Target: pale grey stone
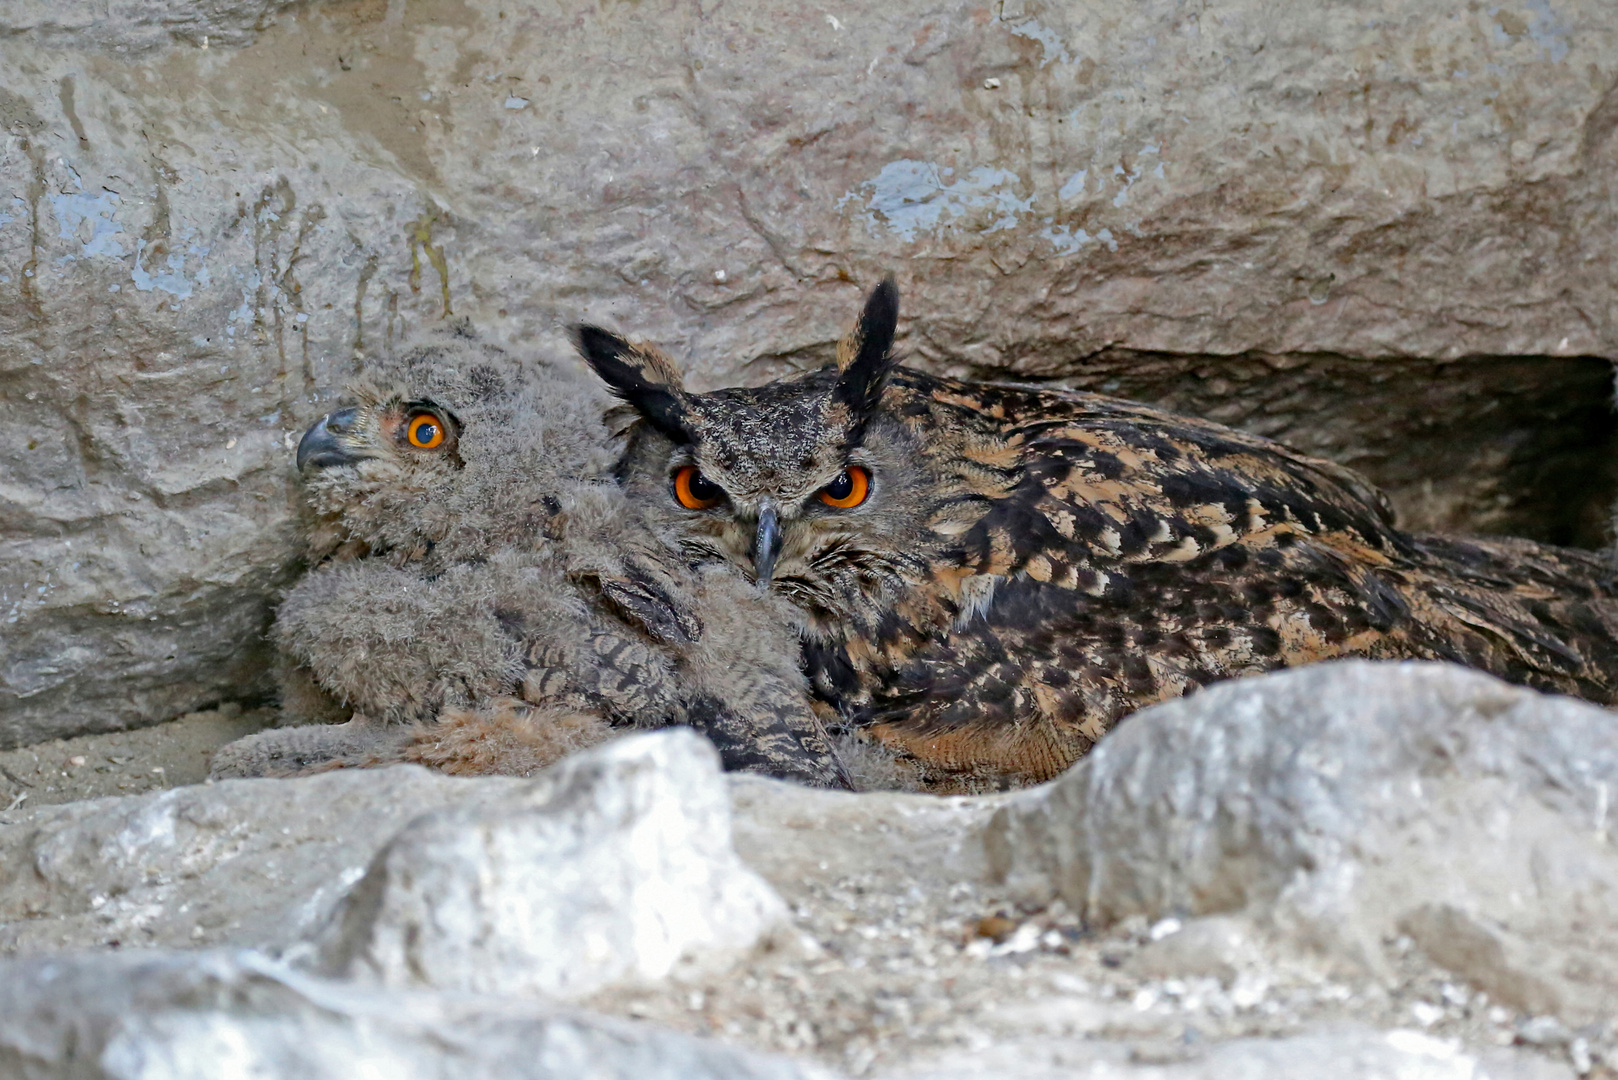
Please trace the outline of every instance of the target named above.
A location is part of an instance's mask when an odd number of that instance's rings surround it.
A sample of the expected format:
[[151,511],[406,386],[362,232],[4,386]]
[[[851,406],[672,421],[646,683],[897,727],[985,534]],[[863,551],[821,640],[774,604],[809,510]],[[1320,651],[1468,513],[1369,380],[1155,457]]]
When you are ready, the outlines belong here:
[[656,982],[679,969],[709,969],[743,957],[786,923],[786,905],[764,880],[740,862],[731,844],[730,800],[716,752],[706,739],[685,727],[624,737],[570,757],[493,806],[438,811],[414,820],[377,855],[318,947],[317,966],[330,973],[390,986],[417,986],[485,993],[529,993],[576,1000],[612,984]]
[[1611,835],[1611,799],[1618,790],[1618,715],[1574,700],[1520,689],[1456,666],[1422,663],[1378,664],[1360,661],[1326,664],[1226,684],[1136,714],[1063,778],[1019,796],[1000,810],[986,835],[992,869],[1009,887],[1032,899],[1059,895],[1098,924],[1124,918],[1241,913],[1282,938],[1358,971],[1385,972],[1384,943],[1407,934],[1437,962],[1509,1005],[1584,1022],[1608,1017],[1618,1004],[1618,856]]
[[1014,1076],[1021,1080],[1291,1080],[1316,1077],[1349,1080],[1571,1080],[1575,1072],[1566,1065],[1510,1050],[1474,1050],[1449,1040],[1406,1029],[1379,1030],[1351,1027],[1282,1037],[1236,1039],[1211,1045],[1190,1045],[1157,1061],[1116,1043],[1058,1040],[1005,1043],[982,1051],[957,1053],[933,1064],[915,1064],[880,1074],[881,1080],[967,1080],[987,1076]]
[[117,941],[123,947],[224,945],[284,948],[320,927],[381,846],[412,818],[436,808],[467,803],[486,805],[512,793],[522,782],[507,778],[451,779],[412,765],[382,770],[338,772],[291,781],[237,780],[179,788],[145,796],[99,799],[0,815],[0,954],[90,947]]
[[618,1080],[806,1080],[827,1075],[812,1067],[664,1030],[528,1001],[370,989],[300,974],[251,951],[185,954],[158,952],[68,956],[0,964],[0,1074],[11,1080],[218,1080],[237,1077],[322,1080],[385,1077],[389,1080]]
[[954,885],[986,882],[989,873],[980,833],[1007,796],[955,797],[944,798],[894,793],[852,793],[810,788],[773,779],[737,774],[728,777],[734,814],[734,843],[740,858],[779,890],[786,891],[798,885],[807,871],[817,880],[834,881],[857,876],[869,886],[899,894],[920,890],[943,895]]
[[1152,978],[1185,978],[1210,977],[1226,984],[1233,982],[1242,970],[1259,966],[1264,960],[1263,945],[1246,919],[1228,916],[1209,916],[1187,920],[1176,930],[1153,940],[1130,960],[1130,971]]
[[[287,5],[280,0],[13,0],[0,17],[0,575],[0,746],[149,723],[211,702],[267,691],[264,627],[293,566],[291,445],[354,370],[355,357],[453,309],[502,339],[564,353],[563,321],[596,320],[663,342],[698,386],[753,379],[825,361],[868,285],[893,268],[905,293],[906,348],[917,363],[945,370],[1060,377],[1178,402],[1379,470],[1412,522],[1541,526],[1568,501],[1549,493],[1504,515],[1495,508],[1547,488],[1536,471],[1544,416],[1570,416],[1555,390],[1578,383],[1585,413],[1600,405],[1602,367],[1560,358],[1617,356],[1618,7],[1605,0],[1450,9],[1410,0],[1273,8],[1247,0],[1198,14],[1173,1],[891,3],[829,9],[772,1],[717,9],[669,0],[597,8],[466,0]],[[1525,398],[1536,403],[1503,427],[1490,427]],[[1383,373],[1401,390],[1375,399]],[[1502,489],[1503,459],[1522,476]]]
[[99,48],[118,54],[138,54],[179,41],[196,47],[238,45],[252,41],[253,32],[269,25],[275,14],[298,0],[9,0],[0,11],[0,35],[25,36],[32,42],[62,47]]
[[[116,940],[124,947],[223,945],[283,950],[322,928],[334,908],[388,842],[416,817],[441,808],[490,809],[526,790],[526,781],[511,778],[449,779],[413,765],[374,770],[344,770],[306,778],[221,781],[151,794],[0,813],[0,954],[92,947]],[[979,832],[1001,801],[876,794],[858,797],[753,776],[724,776],[734,803],[734,846],[745,863],[778,889],[798,889],[806,872],[827,881],[858,874],[899,891],[982,881],[987,872]]]

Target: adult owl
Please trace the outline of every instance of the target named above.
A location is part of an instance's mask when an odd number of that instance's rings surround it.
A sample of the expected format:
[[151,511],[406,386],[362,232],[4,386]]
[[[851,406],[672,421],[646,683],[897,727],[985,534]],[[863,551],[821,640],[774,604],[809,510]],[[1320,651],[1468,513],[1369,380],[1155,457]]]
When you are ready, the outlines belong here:
[[295,726],[261,734],[227,749],[215,762],[216,775],[288,773],[329,766],[414,761],[461,773],[528,772],[620,728],[689,724],[711,736],[727,766],[831,786],[846,784],[810,703],[784,606],[721,565],[694,569],[660,545],[608,473],[614,455],[601,416],[606,401],[591,379],[494,348],[460,323],[368,364],[365,379],[349,388],[355,403],[324,416],[304,435],[296,459],[312,514],[308,530],[311,572],[293,588],[278,612],[274,636],[284,658],[283,707]]
[[1460,540],[1402,533],[1383,494],[1351,470],[1226,427],[1091,393],[944,378],[899,366],[892,350],[899,300],[891,278],[875,289],[832,366],[759,387],[690,393],[666,356],[595,327],[579,328],[580,351],[632,414],[619,480],[667,540],[692,558],[731,564],[793,604],[814,691],[845,723],[912,761],[935,790],[975,790],[1044,780],[1061,772],[1127,713],[1221,679],[1338,657],[1448,659],[1514,682],[1610,703],[1618,686],[1618,605],[1609,565],[1593,555],[1508,539]]

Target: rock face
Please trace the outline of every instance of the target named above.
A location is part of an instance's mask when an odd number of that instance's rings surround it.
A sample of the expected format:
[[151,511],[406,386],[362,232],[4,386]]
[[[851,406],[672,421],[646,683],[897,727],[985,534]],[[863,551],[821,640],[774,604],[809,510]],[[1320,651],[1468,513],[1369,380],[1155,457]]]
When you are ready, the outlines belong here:
[[422,993],[376,992],[298,974],[251,951],[113,956],[0,964],[0,1073],[17,1080],[205,1080],[228,1076],[346,1080],[358,1076],[384,1076],[394,1080],[469,1080],[494,1076],[525,1080],[571,1080],[582,1076],[607,1080],[805,1080],[826,1075],[812,1066],[754,1055],[731,1047],[605,1017],[565,1012],[538,1003]]
[[660,0],[601,8],[488,0],[21,2],[0,14],[0,578],[0,746],[147,723],[214,701],[263,693],[269,605],[292,571],[290,445],[329,404],[358,355],[447,312],[472,315],[497,338],[560,350],[560,321],[599,320],[662,341],[700,384],[760,379],[827,359],[864,286],[894,268],[906,297],[908,348],[916,362],[949,370],[1050,376],[1204,411],[1370,468],[1415,525],[1481,526],[1594,543],[1614,483],[1604,361],[1617,353],[1618,8],[1603,0],[1498,5],[1452,12],[1409,0],[1274,12],[1250,0],[1199,13],[1167,0],[1066,5],[1030,0],[805,7],[773,0],[730,10]]
[[628,737],[566,760],[495,807],[448,809],[415,820],[383,849],[349,895],[317,962],[332,973],[389,986],[422,986],[479,993],[539,994],[555,999],[579,999],[615,982],[656,982],[683,965],[707,965],[745,953],[785,921],[785,905],[764,881],[738,861],[731,840],[729,796],[716,753],[706,739],[686,728]]
[[986,836],[994,873],[1033,899],[1059,896],[1095,923],[1235,913],[1338,964],[1386,974],[1385,944],[1404,935],[1437,962],[1513,1009],[1585,1022],[1610,1018],[1618,1008],[1618,853],[1612,839],[1612,797],[1618,790],[1618,717],[1604,709],[1506,686],[1488,677],[1443,665],[1346,662],[1233,682],[1137,714],[1070,773],[1001,807]]

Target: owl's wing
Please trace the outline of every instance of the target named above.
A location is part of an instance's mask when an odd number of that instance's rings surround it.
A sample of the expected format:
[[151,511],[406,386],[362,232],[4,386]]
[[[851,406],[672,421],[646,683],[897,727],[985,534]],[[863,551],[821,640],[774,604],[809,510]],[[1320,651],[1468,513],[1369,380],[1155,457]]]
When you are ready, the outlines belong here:
[[1104,592],[1111,567],[1142,562],[1186,563],[1205,553],[1238,543],[1265,547],[1283,536],[1319,536],[1390,554],[1405,545],[1383,493],[1353,471],[1217,425],[1095,395],[989,387],[986,402],[1002,419],[967,448],[980,458],[980,474],[968,480],[981,495],[984,514],[960,538],[962,561],[982,574],[1019,574],[1090,593]]
[[[1044,780],[1083,754],[1114,723],[1139,707],[1186,693],[1212,681],[1341,656],[1450,659],[1532,686],[1608,701],[1618,695],[1618,611],[1611,569],[1600,559],[1519,542],[1458,542],[1408,536],[1395,528],[1385,500],[1358,475],[1259,438],[1107,398],[1019,389],[939,385],[973,411],[953,424],[973,433],[957,446],[960,479],[982,512],[944,557],[983,576],[969,615],[912,650],[855,703],[853,719],[886,743],[923,761],[945,785]],[[836,674],[839,657],[812,657],[811,669]]]
[[726,772],[747,772],[793,781],[812,787],[852,789],[852,782],[833,751],[825,731],[800,689],[796,695],[764,695],[759,699],[741,703],[702,696],[687,702],[684,722],[707,736],[717,749]]
[[1186,694],[1215,681],[1344,656],[1392,659],[1431,655],[1408,634],[1412,604],[1405,581],[1379,565],[1308,537],[1258,551],[1234,544],[1181,563],[1137,562],[1112,567],[1105,588],[1093,595],[1021,575],[1000,582],[984,612],[918,648],[886,677],[854,720],[884,743],[924,762],[932,782],[946,786],[994,781],[1037,782],[1052,778],[1084,754],[1119,720],[1142,707]]
[[669,577],[650,564],[627,559],[616,573],[594,572],[583,577],[596,588],[610,607],[629,624],[638,626],[656,640],[673,644],[694,642],[700,639],[703,628],[688,599],[680,596]]

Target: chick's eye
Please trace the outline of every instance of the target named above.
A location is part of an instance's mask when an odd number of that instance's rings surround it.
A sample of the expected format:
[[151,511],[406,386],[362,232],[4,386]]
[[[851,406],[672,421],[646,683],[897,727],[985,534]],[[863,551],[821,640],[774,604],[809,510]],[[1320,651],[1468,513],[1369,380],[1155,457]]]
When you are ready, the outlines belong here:
[[820,491],[819,496],[820,500],[827,505],[838,508],[852,508],[858,506],[866,500],[869,492],[869,475],[866,469],[856,466],[850,466],[834,480]]
[[680,468],[674,476],[673,487],[676,500],[685,508],[695,510],[713,508],[725,497],[723,490],[703,476],[695,466],[688,465]]
[[423,449],[434,449],[441,445],[445,438],[445,430],[443,422],[435,415],[428,413],[419,413],[409,420],[407,428],[407,438],[412,446]]

